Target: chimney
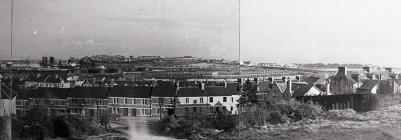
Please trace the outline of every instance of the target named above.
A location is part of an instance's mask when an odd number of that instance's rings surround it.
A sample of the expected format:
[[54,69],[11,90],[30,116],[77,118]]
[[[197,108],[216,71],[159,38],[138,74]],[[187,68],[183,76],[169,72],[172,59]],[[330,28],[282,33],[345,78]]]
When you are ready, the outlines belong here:
[[285,81],[287,85],[287,89],[290,93],[292,97],[292,80],[290,78],[286,78],[286,81]]
[[201,90],[205,90],[205,84],[204,83],[200,83],[201,87]]
[[179,91],[180,86],[179,85],[179,81],[177,81],[176,86],[176,91]]
[[287,82],[289,78],[290,77],[282,77],[283,82],[286,83],[287,83]]
[[224,79],[224,87],[227,88],[227,83]]
[[330,92],[330,85],[331,81],[332,80],[328,79],[326,89],[326,94],[327,96]]
[[272,77],[268,78],[268,79],[272,84],[274,82],[274,78]]
[[368,67],[363,67],[363,71],[364,69],[367,73],[371,73],[371,67],[370,67],[366,66]]
[[255,83],[259,83],[259,82],[258,78],[254,78]]
[[382,76],[383,75],[379,74],[379,81],[382,81]]
[[385,68],[385,70],[391,73],[393,73],[393,69],[388,67],[389,68]]
[[337,74],[343,75],[347,75],[347,68],[345,67],[338,67],[338,73]]

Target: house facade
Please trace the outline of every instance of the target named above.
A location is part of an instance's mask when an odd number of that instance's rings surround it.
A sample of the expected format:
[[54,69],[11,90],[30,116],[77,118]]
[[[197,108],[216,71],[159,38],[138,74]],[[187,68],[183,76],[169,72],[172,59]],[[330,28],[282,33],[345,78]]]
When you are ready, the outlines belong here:
[[67,111],[69,114],[73,114],[87,116],[98,116],[105,115],[107,114],[108,104],[108,96],[109,88],[103,87],[76,87],[71,90],[71,91],[67,97],[68,107],[67,106]]
[[150,97],[152,90],[153,87],[136,86],[132,86],[130,87],[115,87],[111,88],[109,93],[108,100],[108,112],[110,115],[117,116],[124,116],[143,117],[150,116],[151,114],[151,102]]

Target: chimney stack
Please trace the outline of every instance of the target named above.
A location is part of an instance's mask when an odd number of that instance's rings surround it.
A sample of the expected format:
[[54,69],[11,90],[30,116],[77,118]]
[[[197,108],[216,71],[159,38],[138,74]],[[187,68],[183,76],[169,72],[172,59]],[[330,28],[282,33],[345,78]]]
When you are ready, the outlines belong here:
[[286,83],[287,83],[287,82],[289,78],[290,77],[282,77],[283,82]]
[[287,80],[285,81],[287,85],[287,89],[291,95],[292,97],[292,81],[289,77],[285,79]]
[[204,83],[200,83],[201,85],[201,90],[205,90],[205,84]]
[[227,83],[224,79],[224,87],[227,88]]
[[371,67],[365,66],[367,67],[363,67],[363,71],[364,69],[367,73],[371,73]]
[[179,91],[180,87],[179,85],[179,81],[177,81],[176,84],[176,91]]
[[330,86],[331,80],[329,79],[328,78],[326,90],[326,94],[327,96],[330,92]]
[[272,84],[274,82],[274,78],[272,77],[268,78],[268,79]]
[[338,73],[337,74],[343,75],[347,75],[347,68],[345,67],[338,67]]

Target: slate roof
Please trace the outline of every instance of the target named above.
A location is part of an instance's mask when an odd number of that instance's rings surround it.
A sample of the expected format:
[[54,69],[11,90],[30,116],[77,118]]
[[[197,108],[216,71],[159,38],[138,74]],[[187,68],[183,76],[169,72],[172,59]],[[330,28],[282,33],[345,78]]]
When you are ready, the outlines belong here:
[[281,93],[284,93],[287,87],[286,83],[275,83],[276,87],[277,86]]
[[110,90],[108,96],[111,97],[121,97],[138,98],[149,98],[151,97],[151,93],[153,89],[153,87],[137,86],[115,86],[117,87],[110,88]]
[[34,90],[32,95],[29,95],[29,97],[34,98],[44,98],[61,99],[66,99],[69,94],[70,94],[71,90],[72,89],[66,88],[43,88],[41,87],[35,90]]
[[293,96],[305,96],[306,93],[313,87],[315,86],[312,85],[301,85],[294,91]]
[[17,99],[27,99],[25,100],[29,99],[30,94],[34,92],[32,89],[16,89]]
[[365,80],[363,84],[359,89],[363,89],[370,90],[374,88],[375,86],[379,84],[379,81],[377,80]]
[[69,95],[69,97],[80,98],[107,98],[108,96],[108,94],[109,88],[105,87],[74,87]]
[[193,97],[206,96],[206,92],[205,94],[200,88],[196,87],[187,87],[183,88],[180,88],[177,93],[177,97]]
[[[1,98],[0,99],[8,99],[8,96],[6,95],[10,95],[10,89],[2,87],[2,90],[0,90]],[[12,97],[18,96],[17,95],[17,91],[16,93],[15,89],[11,90],[13,91]],[[2,86],[5,86],[3,83]]]
[[238,95],[239,93],[236,89],[235,87],[226,87],[228,88],[222,87],[207,87],[206,86],[205,91],[208,97],[209,96],[225,96]]
[[325,85],[318,84],[314,86],[316,86],[316,89],[317,87],[320,91],[325,92],[327,91],[327,86]]
[[152,96],[161,97],[175,97],[176,92],[176,88],[173,86],[158,86],[154,87],[154,88],[152,92]]
[[330,79],[332,81],[336,81],[347,80],[351,82],[352,83],[358,83],[349,75],[338,74],[334,76],[331,76]]
[[271,85],[272,83],[269,81],[260,81],[258,87],[259,85],[259,91],[262,92],[270,92],[272,90]]
[[45,80],[44,82],[47,83],[61,83],[63,81],[61,77],[57,75],[53,75],[55,76],[48,76]]
[[238,95],[239,93],[236,88],[235,86],[227,86],[227,88],[223,87],[205,87],[205,90],[203,91],[199,88],[198,87],[180,88],[177,94],[178,97],[192,97],[211,96],[227,96]]
[[304,82],[305,82],[311,85],[316,84],[324,84],[326,82],[325,79],[313,76],[312,76],[305,78]]

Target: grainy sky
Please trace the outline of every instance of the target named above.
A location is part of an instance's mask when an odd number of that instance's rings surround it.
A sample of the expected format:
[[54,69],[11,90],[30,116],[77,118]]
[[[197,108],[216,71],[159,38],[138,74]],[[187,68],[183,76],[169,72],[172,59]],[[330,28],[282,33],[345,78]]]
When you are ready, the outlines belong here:
[[[66,57],[73,56],[82,56],[96,54],[151,55],[177,56],[188,55],[210,58],[223,58],[234,59],[238,58],[238,0],[89,0],[14,0],[15,14],[15,37],[14,56],[18,58],[39,58],[43,55],[50,55]],[[334,63],[353,63],[374,64],[401,67],[400,54],[401,48],[401,1],[394,0],[252,0],[241,0],[241,60],[250,60],[254,62],[303,63],[315,62]],[[9,0],[0,0],[0,59],[9,59]]]
[[[176,56],[192,55],[197,57],[220,58],[227,58],[234,59],[238,58],[238,2],[231,0],[14,0],[15,22],[14,57],[19,58],[39,58],[44,55],[52,55],[58,57],[81,56],[97,54],[119,54],[128,56],[149,55]],[[1,9],[0,13],[1,19],[1,59],[7,59],[9,52],[9,36],[10,0],[1,0]]]

